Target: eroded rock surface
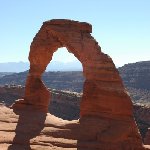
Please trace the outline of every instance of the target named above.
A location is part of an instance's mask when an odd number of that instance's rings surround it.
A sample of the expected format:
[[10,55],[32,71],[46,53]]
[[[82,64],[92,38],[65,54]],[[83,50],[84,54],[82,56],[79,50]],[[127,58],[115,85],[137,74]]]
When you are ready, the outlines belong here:
[[[133,110],[131,100],[124,88],[122,81],[116,68],[111,58],[107,55],[101,52],[101,48],[93,37],[91,36],[92,28],[90,24],[69,20],[51,20],[44,23],[31,44],[29,58],[30,64],[30,68],[26,83],[25,98],[16,102],[13,106],[14,110],[24,110],[28,112],[32,111],[33,112],[40,111],[44,113],[48,112],[48,106],[51,95],[48,90],[44,85],[41,79],[42,74],[51,60],[54,52],[61,47],[65,47],[79,59],[83,66],[83,73],[85,77],[82,100],[80,106],[80,117],[79,122],[76,123],[75,130],[71,129],[71,133],[69,136],[73,139],[77,140],[77,147],[84,149],[88,149],[92,150],[101,149],[107,150],[122,149],[126,150],[131,149],[140,150],[144,149],[139,133],[133,118]],[[33,134],[32,136],[25,135],[29,144],[29,139],[33,138]],[[20,119],[17,126],[21,126],[20,123]],[[72,146],[68,146],[68,148],[73,148]],[[22,121],[26,115],[24,114]],[[26,117],[31,119],[31,116]],[[44,118],[42,121],[44,125]],[[64,136],[68,135],[66,132]],[[17,138],[15,135],[15,142]],[[22,116],[20,113],[19,118]]]
[[[132,108],[130,99],[126,93],[123,86],[121,79],[115,66],[111,58],[107,55],[101,52],[101,49],[95,39],[90,34],[92,29],[91,25],[74,21],[68,20],[52,20],[44,23],[39,32],[38,32],[31,45],[30,54],[29,53],[30,67],[29,74],[27,78],[26,86],[24,103],[29,104],[47,111],[49,100],[48,101],[49,95],[46,88],[41,81],[41,76],[44,71],[51,60],[54,52],[60,47],[65,47],[71,52],[79,59],[83,66],[83,73],[86,79],[84,85],[83,93],[83,97],[81,105],[81,116],[88,115],[96,115],[103,114],[107,113],[113,115],[127,115],[132,116]],[[115,103],[118,105],[113,105]],[[111,97],[111,100],[108,99]]]
[[[127,140],[122,140],[128,136],[127,128],[128,130],[132,130],[129,125],[133,126],[132,120],[128,120],[128,122],[123,122],[120,120],[113,120],[109,118],[94,117],[88,116],[83,118],[79,120],[75,120],[69,121],[58,118],[48,113],[47,114],[39,111],[18,110],[14,111],[4,106],[0,106],[0,149],[3,150],[52,150],[108,150],[140,150],[149,149],[150,147],[148,146],[142,148],[140,145],[140,139],[139,142],[132,140],[132,136]],[[108,126],[110,128],[114,128],[117,130],[108,130]],[[132,142],[132,148],[128,143]],[[116,132],[118,136],[116,136]]]
[[[61,91],[53,89],[49,89],[52,95],[51,104],[50,104],[48,109],[50,113],[65,120],[72,120],[79,119],[80,105],[80,103],[82,95],[81,93],[72,92],[68,91]],[[150,129],[150,107],[148,107],[148,106],[135,103],[133,105],[134,117],[138,126],[140,132],[143,140],[145,139],[145,136],[148,130],[149,127]],[[3,86],[5,87],[0,87],[0,103],[4,103],[2,104],[8,106],[12,105],[16,99],[18,99],[24,96],[24,91],[25,87],[21,87],[17,85],[14,87],[9,87]]]

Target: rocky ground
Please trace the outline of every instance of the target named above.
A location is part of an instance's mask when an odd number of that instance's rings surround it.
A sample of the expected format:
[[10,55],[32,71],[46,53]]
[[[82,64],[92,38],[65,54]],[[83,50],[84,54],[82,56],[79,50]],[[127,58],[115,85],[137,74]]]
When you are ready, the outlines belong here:
[[[74,150],[78,148],[79,142],[80,141],[76,139],[76,136],[79,136],[79,132],[77,132],[78,120],[74,121],[65,121],[50,114],[46,114],[38,112],[28,111],[20,111],[14,112],[10,109],[3,106],[0,106],[0,113],[1,111],[0,120],[0,149],[3,150],[31,150],[29,149],[36,150],[68,150],[66,149]],[[72,132],[77,133],[73,136]],[[82,145],[84,145],[84,143],[80,143]]]
[[[102,118],[96,118],[87,117],[79,120],[75,120],[69,121],[58,118],[48,113],[47,114],[30,110],[13,110],[8,108],[4,106],[0,106],[0,149],[3,150],[61,150],[104,150],[108,149],[111,150],[118,150],[122,150],[122,145],[126,150],[130,150],[129,145],[125,142],[118,145],[116,142],[115,136],[107,137],[99,137],[98,134],[101,130],[101,129],[106,127],[108,122],[110,122],[110,118],[109,120]],[[131,150],[146,150],[150,149],[150,145],[146,145],[139,149],[135,142],[135,146]],[[113,132],[112,135],[116,135],[116,131]],[[109,141],[109,145],[103,144]],[[102,140],[104,142],[98,142]],[[118,128],[117,133],[118,135]],[[103,124],[102,122],[103,119]]]
[[[54,115],[65,120],[72,120],[79,119],[80,107],[80,103],[82,95],[82,93],[73,92],[65,91],[54,90],[49,89],[52,93],[52,99],[49,106],[49,112]],[[146,106],[147,105],[135,104],[135,102],[133,106],[134,110],[134,116],[141,134],[142,136],[143,141],[144,141],[146,133],[150,127],[150,116],[149,118],[150,112],[150,107]],[[16,99],[23,98],[24,91],[24,87],[20,87],[16,86],[17,87],[0,87],[0,103],[2,103],[6,105],[6,106],[10,106]]]

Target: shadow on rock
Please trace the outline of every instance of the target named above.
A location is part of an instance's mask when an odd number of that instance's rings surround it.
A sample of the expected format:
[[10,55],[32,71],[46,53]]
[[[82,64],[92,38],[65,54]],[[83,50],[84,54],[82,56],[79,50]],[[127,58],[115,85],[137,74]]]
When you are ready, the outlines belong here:
[[13,140],[12,146],[11,144],[8,149],[9,150],[31,150],[30,143],[30,139],[31,139],[39,135],[42,129],[44,128],[44,124],[46,119],[46,113],[40,112],[33,110],[26,110],[28,109],[20,110],[15,109],[13,110],[19,117],[18,122],[15,130],[15,134],[16,134]]

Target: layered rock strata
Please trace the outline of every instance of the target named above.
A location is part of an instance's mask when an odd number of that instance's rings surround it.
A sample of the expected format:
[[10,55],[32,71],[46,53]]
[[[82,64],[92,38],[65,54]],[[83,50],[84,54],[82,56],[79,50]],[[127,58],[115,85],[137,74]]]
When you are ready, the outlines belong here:
[[[48,114],[39,111],[17,110],[14,111],[4,106],[0,106],[0,149],[3,150],[62,150],[144,150],[142,149],[149,150],[150,146],[143,146],[143,149],[135,140],[134,142],[135,146],[131,146],[125,139],[123,142],[119,142],[115,145],[116,141],[121,141],[121,139],[117,139],[114,135],[115,131],[110,133],[108,137],[100,137],[99,131],[105,128],[106,130],[103,130],[103,134],[107,132],[107,127],[110,123],[114,123],[114,120],[108,118],[90,117],[85,117],[79,120],[75,120],[69,121],[58,118],[48,113]],[[117,134],[122,133],[123,128],[121,121],[117,121],[118,129]],[[121,138],[124,139],[123,135]],[[114,125],[115,127],[116,121]],[[108,143],[109,140],[109,145]]]
[[[82,93],[79,93],[67,91],[61,91],[53,89],[48,89],[51,93],[52,95],[51,104],[50,104],[48,109],[50,113],[56,116],[65,120],[72,120],[79,119],[80,106],[80,102],[82,97]],[[143,140],[144,142],[144,140],[149,134],[145,134],[150,131],[147,129],[150,128],[150,107],[148,107],[148,106],[135,103],[134,102],[133,107],[134,117],[138,126],[140,132]],[[15,99],[18,99],[24,96],[24,91],[25,87],[20,87],[19,85],[15,85],[17,86],[0,87],[0,103],[2,103],[2,105],[11,106]]]
[[[96,40],[91,36],[92,28],[90,24],[69,20],[49,20],[51,21],[44,22],[41,28],[33,40],[30,49],[29,59],[30,63],[30,68],[26,83],[25,98],[21,100],[16,102],[13,106],[14,110],[24,109],[30,111],[40,111],[44,113],[48,112],[48,106],[51,95],[48,90],[44,85],[41,79],[41,76],[46,69],[47,66],[51,60],[54,52],[61,47],[65,47],[76,56],[83,66],[83,72],[85,79],[82,98],[80,106],[80,118],[78,124],[78,131],[80,131],[78,136],[76,136],[76,132],[71,132],[72,139],[81,140],[82,142],[78,145],[85,149],[95,150],[101,148],[111,150],[118,149],[131,149],[140,150],[144,149],[138,130],[133,118],[133,110],[131,100],[124,88],[122,81],[116,68],[111,58],[107,55],[101,52],[101,49]],[[88,144],[89,141],[91,142],[91,148]],[[27,138],[33,137],[33,136]]]

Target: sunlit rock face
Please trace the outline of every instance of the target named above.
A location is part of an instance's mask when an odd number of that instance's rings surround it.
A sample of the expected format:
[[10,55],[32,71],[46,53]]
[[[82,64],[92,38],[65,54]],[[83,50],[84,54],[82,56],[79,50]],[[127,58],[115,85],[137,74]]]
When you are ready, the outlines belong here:
[[[33,40],[31,44],[29,58],[30,64],[30,68],[26,83],[25,98],[21,100],[16,102],[13,106],[14,109],[26,109],[29,111],[33,110],[37,111],[46,112],[48,111],[49,99],[51,99],[51,95],[41,80],[41,76],[52,59],[53,54],[58,48],[62,47],[66,47],[68,51],[74,54],[82,64],[83,68],[83,74],[85,78],[85,81],[83,90],[83,94],[80,106],[80,117],[79,121],[74,124],[74,128],[69,129],[73,132],[66,137],[77,140],[76,148],[85,149],[95,150],[100,148],[106,150],[123,150],[121,149],[128,150],[132,149],[136,150],[140,150],[144,149],[142,143],[139,133],[133,118],[132,105],[130,97],[127,94],[123,85],[122,81],[116,68],[111,58],[107,55],[101,52],[101,48],[96,41],[91,35],[92,30],[92,26],[90,24],[86,23],[69,20],[49,20],[51,21],[44,22],[41,28]],[[65,138],[65,135],[62,136]]]

